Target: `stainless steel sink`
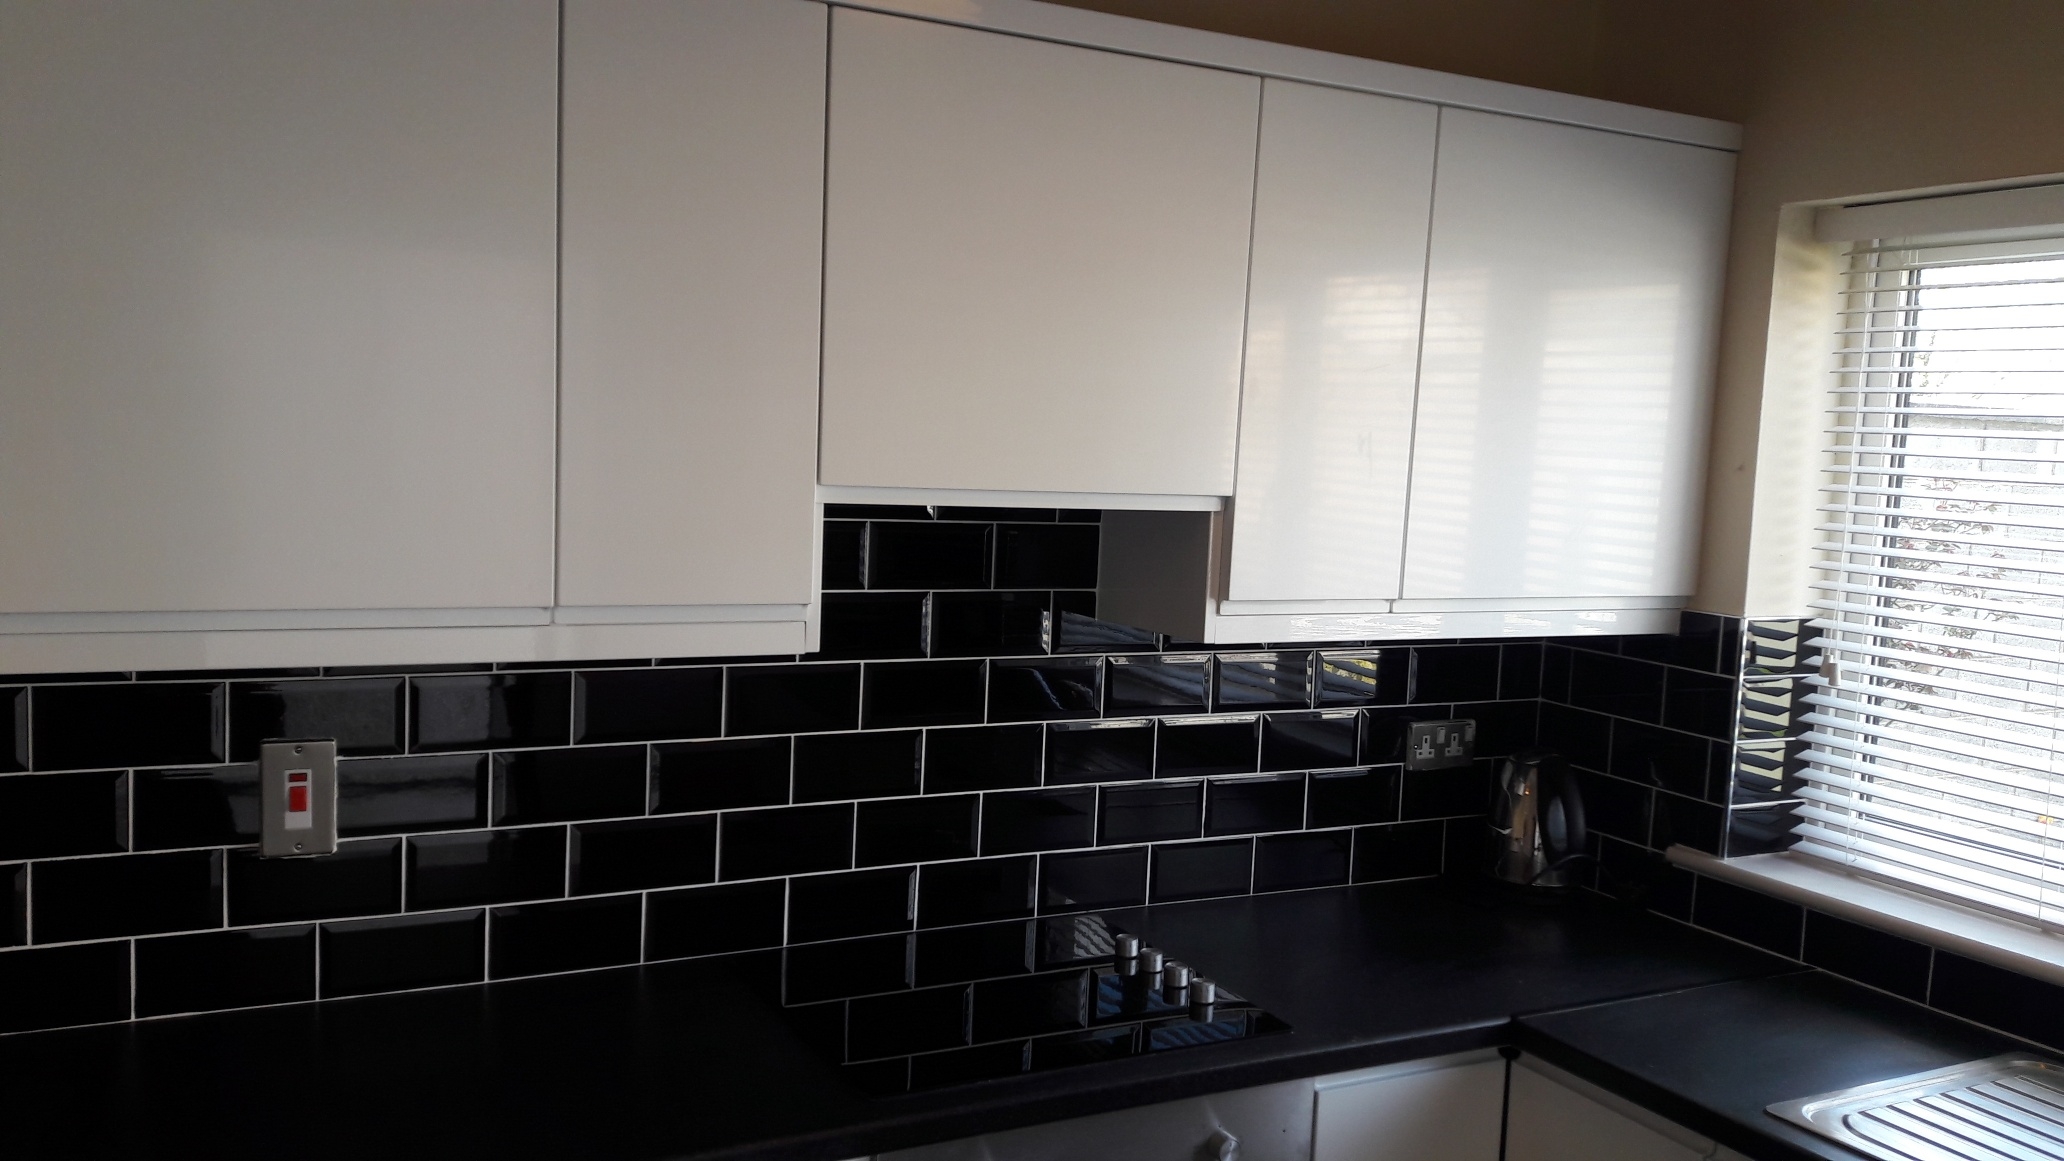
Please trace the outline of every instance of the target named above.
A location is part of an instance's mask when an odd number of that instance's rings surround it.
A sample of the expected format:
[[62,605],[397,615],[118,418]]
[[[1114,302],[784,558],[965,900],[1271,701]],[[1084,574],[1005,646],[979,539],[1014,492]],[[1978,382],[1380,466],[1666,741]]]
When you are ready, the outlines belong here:
[[1900,1161],[2064,1161],[2064,1066],[2018,1054],[2010,1054],[1769,1106],[1768,1112],[1871,1157]]

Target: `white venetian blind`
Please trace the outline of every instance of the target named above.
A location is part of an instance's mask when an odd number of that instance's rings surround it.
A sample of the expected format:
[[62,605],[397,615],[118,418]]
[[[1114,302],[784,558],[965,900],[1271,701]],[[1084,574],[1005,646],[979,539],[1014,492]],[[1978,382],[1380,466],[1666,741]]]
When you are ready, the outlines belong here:
[[1830,399],[1821,569],[1812,641],[1822,663],[1805,696],[1806,758],[1796,851],[1942,896],[2045,924],[2064,925],[2064,573],[2064,226],[2043,230],[1862,240],[1852,244],[1841,297],[1839,362]]

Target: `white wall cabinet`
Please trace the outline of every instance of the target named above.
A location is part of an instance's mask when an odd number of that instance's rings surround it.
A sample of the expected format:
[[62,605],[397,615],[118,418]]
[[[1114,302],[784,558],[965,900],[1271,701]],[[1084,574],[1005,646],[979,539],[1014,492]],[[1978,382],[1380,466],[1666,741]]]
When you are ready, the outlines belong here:
[[1324,1078],[1316,1084],[1312,1161],[1500,1161],[1507,1063],[1494,1053],[1486,1053],[1416,1062]]
[[833,11],[825,272],[822,483],[842,486],[1223,496],[1232,489],[1259,82],[1257,77],[844,8]]

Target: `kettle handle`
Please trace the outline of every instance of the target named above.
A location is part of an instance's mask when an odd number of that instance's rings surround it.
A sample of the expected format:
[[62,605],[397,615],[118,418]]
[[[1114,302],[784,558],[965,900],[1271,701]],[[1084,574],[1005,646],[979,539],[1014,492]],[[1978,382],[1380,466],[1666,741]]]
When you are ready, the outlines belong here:
[[1556,795],[1562,805],[1565,827],[1565,847],[1554,856],[1557,861],[1575,856],[1588,854],[1588,833],[1582,796],[1577,777],[1573,769],[1565,762],[1556,763]]

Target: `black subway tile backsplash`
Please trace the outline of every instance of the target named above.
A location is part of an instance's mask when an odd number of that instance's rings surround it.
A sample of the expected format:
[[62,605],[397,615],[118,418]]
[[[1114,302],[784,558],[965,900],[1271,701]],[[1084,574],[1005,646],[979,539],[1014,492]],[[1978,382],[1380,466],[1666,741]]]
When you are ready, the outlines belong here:
[[492,979],[636,963],[641,957],[641,900],[634,895],[493,908],[490,912],[488,974]]
[[862,724],[865,729],[981,724],[986,707],[986,663],[980,660],[944,660],[938,661],[869,664],[864,671],[862,699]]
[[1102,792],[1098,824],[1098,842],[1107,845],[1123,844],[1198,837],[1201,831],[1204,786],[1202,782],[1191,781],[1179,783],[1149,784],[1105,788]]
[[913,949],[914,969],[912,984],[919,988],[1026,972],[1034,968],[1033,950],[1037,927],[1032,921],[1014,921],[925,931],[917,934]]
[[1306,650],[1294,652],[1218,654],[1215,667],[1214,706],[1222,710],[1236,710],[1270,708],[1302,708],[1310,705],[1312,690],[1312,654]]
[[1044,855],[1040,867],[1040,910],[1045,913],[1143,905],[1146,897],[1149,848],[1142,846],[1114,850]]
[[0,956],[0,1032],[14,1032],[122,1020],[131,1017],[130,946],[124,941],[41,949],[23,949]]
[[1033,913],[1037,859],[1029,855],[929,864],[920,869],[918,925],[929,927],[1028,917]]
[[1096,717],[1102,708],[1104,662],[1098,656],[995,660],[989,666],[989,720],[995,722],[1064,720]]
[[1443,868],[1445,828],[1441,822],[1424,821],[1360,827],[1354,830],[1351,878],[1356,883],[1377,882],[1437,875]]
[[867,525],[864,521],[826,519],[824,523],[821,569],[821,587],[827,591],[860,589],[865,587],[864,558]]
[[1007,588],[1088,589],[1096,586],[1099,548],[1098,527],[1086,524],[1001,524],[996,530],[996,585]]
[[1805,919],[1803,951],[1800,956],[1805,962],[1917,1001],[1926,1002],[1933,952],[1926,945],[1810,910]]
[[401,910],[402,839],[386,838],[342,842],[333,856],[307,858],[261,858],[252,850],[228,851],[226,871],[229,921],[232,926],[388,914]]
[[492,821],[498,826],[638,815],[645,813],[647,753],[644,746],[611,746],[574,749],[518,752],[494,755],[492,785]]
[[1392,765],[1364,769],[1312,773],[1308,785],[1308,827],[1319,828],[1393,822],[1398,820],[1401,767]]
[[1261,770],[1278,771],[1352,767],[1355,761],[1359,715],[1356,711],[1329,711],[1269,715],[1262,721]]
[[1049,726],[1046,747],[1045,783],[1053,785],[1136,780],[1154,776],[1155,724],[1151,719],[1137,719]]
[[1491,770],[1488,760],[1479,759],[1473,767],[1426,771],[1405,771],[1402,776],[1400,807],[1401,818],[1411,820],[1484,814],[1490,808]]
[[1714,879],[1701,879],[1694,896],[1693,917],[1697,925],[1793,959],[1800,955],[1803,918],[1803,909],[1795,904]]
[[720,732],[723,695],[722,670],[714,667],[605,670],[576,674],[573,689],[573,740],[577,743],[643,742],[652,740],[712,737]]
[[124,774],[118,770],[44,774],[24,774],[0,777],[0,859],[112,853],[126,849],[128,832],[127,788]]
[[1495,645],[1457,645],[1414,648],[1408,699],[1414,703],[1428,703],[1495,700],[1499,695],[1501,648]]
[[684,817],[581,824],[571,827],[569,854],[571,893],[579,895],[629,891],[712,882],[715,878],[717,818],[711,814]]
[[911,939],[906,933],[815,944],[791,945],[783,955],[783,996],[785,1003],[800,1004],[878,993],[898,991],[911,986]]
[[924,790],[929,793],[999,789],[1040,785],[1042,778],[1046,730],[1037,723],[970,728],[926,730],[923,763]]
[[222,851],[189,851],[57,860],[33,864],[30,877],[32,937],[37,944],[110,937],[222,927]]
[[224,760],[225,690],[221,682],[142,683],[61,685],[34,688],[31,695],[32,768],[40,770],[213,764]]
[[1607,772],[1630,781],[1640,782],[1692,797],[1704,797],[1706,790],[1709,763],[1708,740],[1694,735],[1636,722],[1616,722],[1613,727]]
[[1140,655],[1110,657],[1106,711],[1113,714],[1173,714],[1202,713],[1208,709],[1210,661],[1208,655]]
[[[798,943],[838,939],[908,930],[913,922],[915,870],[909,866],[796,877],[789,881],[788,941]],[[776,927],[774,943],[780,943],[778,921]]]
[[690,742],[652,747],[652,809],[656,814],[780,805],[789,803],[793,740],[787,736]]
[[320,940],[321,993],[325,998],[478,982],[484,977],[486,916],[479,910],[323,924]]
[[925,593],[830,593],[823,596],[820,657],[833,659],[922,657],[925,653],[926,597]]
[[[481,753],[397,758],[363,759],[338,763],[339,798],[338,813],[340,833],[348,836],[481,826],[488,822],[489,758]],[[255,835],[255,805],[250,808],[251,831]]]
[[1251,885],[1253,844],[1250,839],[1229,841],[1169,844],[1153,848],[1151,898],[1157,902],[1248,893]]
[[727,880],[744,879],[850,868],[854,813],[853,804],[842,803],[732,812],[724,814],[720,826],[720,877]]
[[858,725],[860,665],[854,664],[743,667],[728,670],[726,734],[747,735],[852,730]]
[[916,794],[920,784],[922,733],[916,730],[809,735],[796,739],[794,762],[794,800],[799,803]]
[[1204,819],[1204,834],[1218,836],[1301,829],[1304,823],[1306,778],[1302,773],[1242,778],[1213,779],[1209,784]]
[[343,680],[235,682],[228,687],[230,760],[240,762],[256,760],[261,742],[271,739],[330,737],[337,739],[339,755],[381,755],[402,753],[407,690],[400,676]]
[[1051,599],[1047,591],[1024,592],[935,592],[930,599],[930,650],[932,657],[981,657],[1043,653],[1049,636],[1048,621]]
[[860,802],[856,807],[855,864],[863,867],[969,857],[977,854],[977,828],[981,799],[976,794]]
[[24,770],[29,766],[29,703],[28,689],[23,686],[0,687],[0,773]]
[[1581,709],[1645,722],[1660,723],[1662,719],[1664,684],[1667,671],[1664,666],[1634,659],[1576,649],[1571,656],[1569,702]]
[[1252,715],[1233,717],[1164,719],[1159,722],[1154,776],[1165,778],[1192,777],[1225,774],[1252,773],[1258,769],[1259,719]]
[[152,938],[137,941],[135,957],[135,1009],[139,1017],[310,1000],[316,996],[316,930],[311,924]]
[[869,589],[979,589],[989,587],[989,561],[993,531],[986,523],[934,522],[877,522],[870,526],[867,545],[866,582]]
[[988,794],[981,809],[981,853],[995,855],[1091,846],[1094,841],[1097,792],[1092,786]]
[[571,737],[571,674],[548,673],[486,674],[410,678],[411,749],[417,751],[451,751],[505,746],[520,747],[567,745]]
[[256,842],[259,828],[258,770],[254,763],[193,770],[143,770],[132,773],[130,786],[133,848],[147,850]]
[[787,884],[779,880],[758,881],[650,893],[647,897],[646,959],[659,960],[778,947],[783,941]]
[[531,899],[558,898],[565,894],[566,828],[554,826],[424,836],[407,839],[407,908],[414,911]]
[[1392,705],[1405,703],[1409,674],[1410,650],[1401,648],[1346,652],[1324,650],[1317,661],[1317,703],[1322,706]]
[[[2064,988],[1942,950],[1936,950],[1928,1000],[1934,1007],[2008,1033],[2050,1045],[2064,1045]],[[1707,879],[1700,884],[1701,896],[1712,881]]]
[[1299,889],[1341,885],[1350,881],[1352,832],[1343,830],[1310,833],[1265,835],[1255,840],[1254,889],[1258,892]]

